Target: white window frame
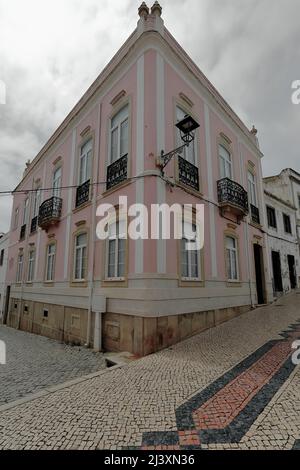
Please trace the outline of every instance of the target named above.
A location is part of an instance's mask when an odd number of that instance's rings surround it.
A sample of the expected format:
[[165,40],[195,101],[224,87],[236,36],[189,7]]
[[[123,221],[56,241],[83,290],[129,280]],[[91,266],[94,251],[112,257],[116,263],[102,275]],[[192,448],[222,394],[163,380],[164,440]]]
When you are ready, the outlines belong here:
[[29,200],[29,198],[27,197],[24,202],[23,215],[23,221],[22,226],[27,225],[28,217]]
[[[108,230],[110,235],[109,236],[106,243],[106,266],[105,270],[106,276],[106,280],[111,281],[125,281],[126,271],[127,248],[126,237],[126,222],[125,218],[119,218],[121,219],[109,222]],[[115,247],[114,272],[114,276],[109,276],[109,267],[110,247],[110,243],[115,240]],[[125,249],[124,272],[123,276],[118,275],[120,271],[119,248],[120,240],[124,242]],[[121,229],[119,228],[121,224]]]
[[34,191],[33,195],[32,204],[33,209],[32,210],[32,218],[33,218],[37,217],[39,213],[39,209],[41,204],[41,188],[39,187]]
[[[76,234],[75,238],[74,251],[74,270],[73,275],[75,283],[76,282],[82,282],[87,280],[88,262],[88,236],[87,232],[82,232],[77,234]],[[78,250],[80,254],[79,260],[80,258],[80,276],[76,278],[77,272],[77,254]],[[85,235],[86,238],[86,242],[82,244],[78,245],[78,238],[82,236]],[[85,256],[83,256],[83,255],[85,249]],[[85,274],[85,276],[82,275]]]
[[248,171],[248,184],[249,200],[250,204],[251,204],[257,208],[258,208],[257,191],[256,178],[254,173],[249,170]]
[[[78,177],[78,185],[80,186],[82,185],[91,179],[92,173],[92,167],[93,145],[93,139],[91,136],[91,138],[87,140],[84,144],[81,145],[80,150],[79,162]],[[83,175],[82,177],[81,170],[82,161],[84,161],[84,168]]]
[[[186,221],[183,223],[182,234],[182,238],[180,241],[180,275],[182,281],[198,281],[198,282],[202,281],[202,277],[203,275],[202,271],[201,258],[201,250],[189,250],[183,249],[183,244],[187,244],[190,243],[189,239],[185,238],[186,233],[185,232],[185,226],[189,233],[192,229],[194,233],[196,228],[197,233],[197,237],[199,240],[199,228],[197,224],[190,221]],[[197,266],[198,276],[196,277],[192,276],[192,254],[197,251]],[[183,252],[187,254],[187,264],[188,276],[183,276]]]
[[[239,268],[239,260],[238,243],[238,239],[235,237],[230,235],[226,235],[225,239],[226,259],[226,275],[229,282],[239,282],[240,277]],[[233,277],[233,265],[232,260],[233,256],[235,257],[236,271],[236,278]],[[234,247],[228,246],[228,239],[230,239],[234,241]],[[228,266],[228,251],[229,253],[229,257],[230,263]],[[229,272],[230,270],[230,276],[229,274],[228,276]]]
[[29,252],[28,257],[28,265],[27,278],[27,282],[29,283],[33,282],[34,278],[35,270],[35,249],[31,249]]
[[15,231],[18,227],[19,223],[19,214],[20,210],[18,206],[15,210],[14,217],[14,229]]
[[[109,143],[109,165],[113,163],[129,153],[129,124],[130,126],[129,117],[129,104],[127,103],[114,114],[110,120]],[[127,120],[127,133],[128,131],[127,140],[127,152],[121,155],[121,127]],[[118,142],[117,143],[117,158],[113,160],[112,149],[112,135],[117,129],[117,138]],[[127,109],[127,113],[121,116],[125,109]],[[116,120],[116,125],[112,126],[114,120]],[[118,120],[118,116],[120,116],[119,118]]]
[[[46,259],[46,267],[45,278],[46,282],[53,282],[55,278],[55,271],[56,251],[56,243],[52,243],[48,245],[47,244]],[[51,265],[50,277],[48,276],[49,272],[49,268]],[[53,247],[54,249],[53,253],[49,252]]]
[[62,166],[58,166],[53,172],[52,185],[52,196],[60,198],[61,196],[62,176]]
[[16,282],[19,283],[21,283],[23,278],[23,272],[24,258],[24,254],[22,253],[18,255],[17,264]]
[[230,151],[221,143],[220,143],[218,147],[219,163],[220,179],[228,178],[232,180],[233,180],[233,169],[232,156]]
[[[197,131],[195,131],[195,139],[190,143],[188,147],[185,147],[181,156],[187,161],[193,165],[197,167],[198,166],[197,159],[198,161],[197,154],[197,144],[196,146],[197,138]],[[189,114],[179,105],[176,105],[176,123],[177,123],[183,120],[185,116]],[[176,144],[179,148],[182,144],[183,146],[183,140],[182,142],[180,130],[176,127]]]

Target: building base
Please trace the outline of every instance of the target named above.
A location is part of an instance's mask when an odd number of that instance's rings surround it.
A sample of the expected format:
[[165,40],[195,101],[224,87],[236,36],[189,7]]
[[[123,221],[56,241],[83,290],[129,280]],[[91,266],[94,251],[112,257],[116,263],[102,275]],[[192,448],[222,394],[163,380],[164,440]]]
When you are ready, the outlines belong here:
[[[250,305],[169,316],[153,317],[145,317],[111,313],[102,314],[102,341],[103,349],[109,351],[126,351],[138,356],[145,356],[163,349],[175,344],[196,334],[218,325],[244,313],[251,309]],[[77,345],[84,345],[87,341],[87,310],[29,301],[24,302],[17,299],[11,299],[10,310],[8,321],[8,326],[32,333],[48,337],[60,341]],[[93,347],[95,317],[94,312],[92,315],[90,345]]]

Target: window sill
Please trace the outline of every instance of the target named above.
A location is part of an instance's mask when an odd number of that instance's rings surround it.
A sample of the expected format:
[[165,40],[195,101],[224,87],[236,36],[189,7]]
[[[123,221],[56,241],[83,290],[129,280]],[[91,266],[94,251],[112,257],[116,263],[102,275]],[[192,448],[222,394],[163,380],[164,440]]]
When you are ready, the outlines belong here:
[[131,180],[129,176],[128,179],[109,189],[110,190],[106,190],[102,193],[102,197],[104,197],[108,196],[117,191],[124,188],[125,187],[131,184],[135,180]]
[[101,285],[103,286],[101,287],[128,287],[128,285],[127,278],[123,277],[121,278],[107,278],[103,280],[102,281]]
[[179,278],[179,286],[182,287],[204,287],[205,285],[205,281],[201,279],[197,278]]
[[88,281],[86,280],[73,280],[73,282],[72,280],[70,284],[71,286],[72,287],[87,287],[88,285]]
[[91,202],[93,201],[90,200],[85,203],[73,209],[73,214],[74,214],[81,211],[82,210],[90,206],[91,206]]
[[252,221],[251,219],[249,222],[249,224],[255,228],[260,229],[258,230],[262,230],[262,228],[263,228],[261,224],[257,224],[257,223]]
[[239,280],[227,280],[227,287],[241,287],[242,285],[241,281]]
[[201,199],[203,198],[203,194],[200,189],[198,190],[194,189],[191,187],[183,183],[176,179],[176,186],[174,187],[177,187],[196,197]]

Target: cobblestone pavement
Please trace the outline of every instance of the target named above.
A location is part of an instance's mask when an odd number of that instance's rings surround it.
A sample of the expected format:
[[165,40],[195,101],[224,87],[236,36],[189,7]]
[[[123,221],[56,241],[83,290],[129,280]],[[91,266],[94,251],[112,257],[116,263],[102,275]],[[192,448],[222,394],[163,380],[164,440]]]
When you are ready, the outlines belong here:
[[83,348],[68,346],[47,338],[26,333],[2,326],[0,326],[0,339],[6,343],[7,353],[7,362],[6,366],[0,366],[0,405],[19,399],[27,395],[41,390],[48,386],[56,385],[102,369],[106,367],[105,361],[102,354],[94,353],[90,350]]
[[247,448],[254,449],[288,449],[300,447],[300,367],[292,364],[291,357],[291,345],[295,338],[300,338],[300,296],[295,293],[270,306],[259,308],[181,343],[169,349],[134,362],[118,369],[110,370],[98,376],[4,411],[0,411],[0,449],[120,449],[124,448],[189,449]]

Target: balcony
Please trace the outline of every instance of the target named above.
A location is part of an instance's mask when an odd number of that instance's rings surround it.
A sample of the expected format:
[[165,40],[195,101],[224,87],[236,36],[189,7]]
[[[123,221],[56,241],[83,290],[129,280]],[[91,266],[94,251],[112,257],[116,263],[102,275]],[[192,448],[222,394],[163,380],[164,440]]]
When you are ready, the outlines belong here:
[[197,191],[199,191],[199,171],[197,167],[189,162],[183,158],[179,156],[178,157],[178,176],[179,182]]
[[255,206],[251,204],[250,205],[250,210],[251,218],[252,222],[258,225],[260,225],[260,216],[259,209]]
[[107,169],[107,190],[111,189],[123,182],[127,180],[128,168],[128,155],[126,155],[111,164]]
[[42,229],[47,230],[50,226],[58,223],[61,217],[62,203],[62,199],[57,197],[52,197],[44,202],[40,207],[39,212],[38,220],[38,224]]
[[23,241],[25,239],[26,233],[26,224],[25,224],[21,227],[20,236],[20,241]]
[[77,208],[88,202],[90,198],[90,180],[87,181],[77,188],[76,195],[76,208]]
[[38,222],[38,218],[37,216],[33,218],[31,222],[31,226],[30,233],[32,234],[36,232],[37,230]]
[[248,213],[248,197],[247,193],[243,187],[239,184],[235,182],[228,178],[220,179],[217,184],[218,188],[218,201],[222,211],[233,213],[239,220]]

